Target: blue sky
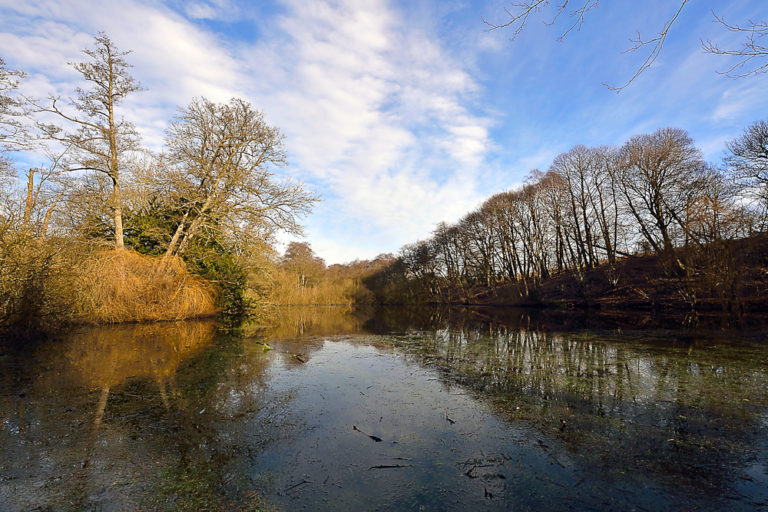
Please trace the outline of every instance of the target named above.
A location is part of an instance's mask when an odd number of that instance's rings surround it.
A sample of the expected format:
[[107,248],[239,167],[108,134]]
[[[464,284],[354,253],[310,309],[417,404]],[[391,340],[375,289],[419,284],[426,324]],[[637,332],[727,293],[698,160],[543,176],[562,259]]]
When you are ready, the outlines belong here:
[[546,26],[546,11],[513,42],[509,31],[488,31],[481,18],[502,22],[512,1],[475,1],[297,0],[250,2],[227,0],[147,2],[141,1],[0,0],[0,55],[10,67],[27,71],[25,90],[35,96],[70,95],[79,76],[65,63],[78,60],[98,30],[107,32],[120,49],[133,50],[134,74],[146,88],[124,103],[122,114],[139,127],[146,146],[160,149],[164,129],[177,107],[200,95],[220,102],[236,96],[249,100],[285,133],[290,165],[285,171],[325,198],[306,221],[306,239],[328,263],[371,257],[428,236],[439,221],[454,222],[492,193],[519,186],[533,168],[546,169],[557,154],[577,145],[621,144],[630,136],[670,125],[688,130],[709,161],[719,162],[726,143],[752,122],[768,117],[768,75],[736,80],[717,74],[730,62],[702,52],[699,40],[709,39],[729,47],[740,41],[713,22],[712,9],[732,22],[767,19],[765,0],[691,1],[672,30],[659,60],[619,95],[601,84],[619,85],[633,75],[644,54],[622,54],[637,32],[651,38],[680,4],[676,1],[604,2],[589,14],[582,29],[558,43],[558,26]]

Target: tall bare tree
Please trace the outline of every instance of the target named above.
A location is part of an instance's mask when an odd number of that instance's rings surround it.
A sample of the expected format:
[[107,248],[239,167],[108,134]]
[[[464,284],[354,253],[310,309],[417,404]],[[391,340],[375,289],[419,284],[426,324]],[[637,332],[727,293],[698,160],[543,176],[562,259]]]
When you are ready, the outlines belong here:
[[262,113],[253,109],[249,103],[240,99],[232,99],[229,103],[218,104],[203,98],[193,101],[179,112],[168,129],[166,142],[171,163],[167,176],[168,188],[183,208],[183,213],[163,258],[183,253],[191,241],[206,228],[214,226],[234,232],[245,232],[268,238],[276,229],[298,234],[302,231],[298,217],[309,212],[317,197],[306,191],[300,183],[277,179],[271,169],[286,165],[283,136],[278,129],[267,124]]
[[76,97],[67,99],[63,107],[60,97],[51,97],[47,105],[36,105],[39,111],[54,114],[62,124],[38,123],[39,127],[47,137],[71,148],[65,165],[69,171],[83,170],[100,172],[109,177],[112,183],[111,202],[114,224],[115,248],[123,249],[123,234],[121,184],[122,162],[125,155],[139,149],[139,138],[134,126],[118,115],[117,108],[130,94],[141,89],[140,84],[128,73],[131,66],[125,59],[130,51],[120,51],[105,33],[101,32],[94,38],[94,48],[82,51],[90,60],[71,64],[88,84],[88,88],[76,88]]
[[672,250],[675,240],[673,225],[685,232],[688,228],[685,219],[685,212],[693,201],[692,195],[697,192],[696,183],[705,166],[701,154],[685,130],[665,128],[650,134],[634,136],[622,147],[623,166],[619,174],[619,187],[624,197],[626,206],[647,242],[658,252]]
[[759,121],[747,127],[742,135],[729,142],[727,146],[729,153],[726,158],[726,162],[736,177],[746,181],[751,184],[756,183],[768,185],[768,121]]
[[594,151],[579,144],[568,152],[558,155],[555,159],[550,170],[560,175],[565,181],[569,192],[568,211],[570,223],[572,223],[574,236],[580,264],[591,267],[597,264],[595,237],[597,228],[595,224],[598,219],[598,213],[594,207],[594,198],[597,194],[595,182],[599,162]]
[[752,199],[751,204],[758,209],[762,225],[760,229],[764,229],[768,215],[768,121],[763,120],[755,123],[746,128],[742,134],[727,144],[728,154],[724,159],[730,175],[739,183],[746,195]]

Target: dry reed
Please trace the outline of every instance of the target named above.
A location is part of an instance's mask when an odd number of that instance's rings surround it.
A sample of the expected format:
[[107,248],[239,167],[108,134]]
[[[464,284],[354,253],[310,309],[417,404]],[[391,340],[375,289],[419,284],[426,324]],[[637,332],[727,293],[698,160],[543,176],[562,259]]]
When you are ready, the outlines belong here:
[[78,278],[76,316],[78,320],[89,323],[110,323],[171,320],[196,317],[217,313],[215,289],[199,277],[191,275],[180,258],[173,258],[161,265],[159,259],[147,256],[128,250],[101,250],[93,253],[82,263],[81,272]]
[[348,306],[356,303],[363,302],[359,297],[364,291],[359,279],[348,277],[332,276],[324,276],[305,286],[300,285],[299,277],[296,273],[281,269],[276,269],[271,276],[271,281],[267,287],[266,300],[272,304],[287,305],[341,305]]

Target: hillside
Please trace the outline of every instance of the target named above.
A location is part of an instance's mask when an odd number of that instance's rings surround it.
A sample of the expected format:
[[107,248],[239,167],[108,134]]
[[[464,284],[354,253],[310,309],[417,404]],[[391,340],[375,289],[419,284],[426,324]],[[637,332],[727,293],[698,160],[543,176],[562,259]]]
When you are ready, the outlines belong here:
[[768,311],[768,234],[762,234],[749,238],[723,242],[716,245],[677,250],[674,255],[640,255],[620,258],[612,268],[607,263],[585,271],[566,271],[541,281],[531,288],[528,296],[521,294],[519,283],[504,283],[492,288],[473,288],[462,302],[481,305],[507,305],[585,307],[607,309],[726,311],[735,313]]

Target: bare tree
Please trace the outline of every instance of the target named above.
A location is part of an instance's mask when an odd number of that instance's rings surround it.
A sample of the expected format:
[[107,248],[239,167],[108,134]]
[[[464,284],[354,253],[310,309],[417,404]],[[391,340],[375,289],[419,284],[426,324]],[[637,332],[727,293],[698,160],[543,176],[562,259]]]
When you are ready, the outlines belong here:
[[[754,202],[749,201],[726,170],[705,163],[699,150],[685,130],[669,128],[633,137],[620,148],[579,146],[557,156],[546,173],[533,169],[520,189],[497,193],[453,225],[441,223],[428,240],[404,246],[399,257],[366,281],[380,299],[398,302],[467,301],[488,293],[492,296],[501,282],[514,287],[500,289],[500,297],[515,289],[522,300],[536,300],[541,284],[555,272],[568,271],[585,300],[594,289],[586,269],[606,263],[607,282],[615,289],[628,266],[618,264],[618,258],[653,249],[667,269],[658,268],[667,277],[670,271],[682,276],[707,275],[710,289],[732,297],[739,282],[739,252],[752,243],[730,244],[731,240],[748,237],[765,227],[765,219],[756,215]],[[752,185],[766,183],[766,122],[749,126],[744,135],[730,144],[732,169],[743,166],[743,178]],[[696,294],[683,283],[678,290],[684,300],[696,302]]]
[[23,72],[6,68],[4,59],[0,58],[0,199],[2,199],[2,206],[0,206],[0,220],[9,218],[10,214],[8,207],[10,203],[10,195],[12,194],[15,171],[10,159],[6,157],[5,153],[19,149],[25,138],[22,124],[19,118],[23,114],[21,101],[17,96],[19,81],[24,76]]
[[319,279],[322,273],[327,269],[324,260],[316,255],[308,243],[294,241],[288,244],[280,263],[282,267],[296,274],[297,278],[297,287],[302,288],[306,287]]
[[700,152],[686,132],[680,129],[664,128],[651,134],[634,136],[622,147],[623,165],[618,175],[619,187],[624,197],[626,206],[645,239],[656,252],[669,251],[673,248],[675,240],[674,225],[686,232],[688,228],[685,219],[685,212],[693,200],[691,195],[697,193],[696,184],[704,165]]
[[550,169],[553,172],[558,174],[565,180],[569,194],[569,204],[568,209],[569,219],[574,228],[575,243],[578,253],[580,265],[591,267],[597,265],[597,257],[595,253],[595,224],[598,219],[597,212],[594,207],[594,197],[597,193],[595,183],[596,169],[599,163],[593,150],[580,145],[556,157]]
[[37,110],[58,116],[63,124],[38,123],[38,127],[49,138],[72,148],[65,167],[70,171],[85,170],[97,171],[109,177],[112,183],[111,202],[114,224],[115,248],[123,249],[123,237],[121,182],[122,161],[125,155],[139,149],[139,138],[134,126],[117,115],[117,107],[128,95],[141,89],[139,84],[128,72],[130,66],[124,58],[131,52],[120,51],[105,33],[101,32],[95,37],[94,48],[83,51],[91,60],[71,64],[89,84],[89,89],[76,88],[76,98],[70,98],[63,107],[59,97],[51,97],[48,106],[37,105]]
[[744,130],[743,134],[727,144],[728,153],[725,158],[725,162],[730,174],[741,186],[746,196],[754,200],[751,205],[760,210],[758,214],[764,224],[768,212],[768,121],[760,121],[751,125]]
[[768,121],[759,121],[747,127],[742,135],[729,142],[727,146],[729,153],[724,159],[736,178],[747,181],[749,184],[760,183],[768,186]]
[[23,100],[18,95],[19,80],[26,76],[22,71],[8,69],[4,60],[0,57],[0,151],[4,152],[19,149],[27,142],[26,132],[20,119],[25,113]]
[[22,225],[22,229],[28,233],[32,233],[39,238],[43,238],[47,236],[53,215],[60,203],[65,193],[66,188],[62,178],[61,162],[67,151],[58,155],[48,154],[49,163],[47,167],[29,168],[25,174],[26,182],[26,191],[24,195]]
[[716,242],[750,236],[752,219],[743,205],[739,204],[738,187],[727,175],[723,170],[707,164],[696,183],[697,192],[686,212],[687,236],[694,242],[702,246]]
[[[505,29],[511,30],[513,40],[524,30],[528,23],[542,11],[549,10],[545,23],[549,25],[556,25],[561,18],[567,18],[559,33],[558,40],[562,41],[572,31],[581,29],[589,12],[598,6],[600,0],[564,0],[554,3],[549,0],[525,0],[520,3],[514,4],[512,9],[505,9],[508,18],[504,22],[496,23],[483,20],[490,30]],[[761,41],[768,34],[768,24],[763,21],[758,22],[750,21],[742,25],[731,24],[713,12],[714,19],[723,26],[726,30],[744,35],[747,39],[739,48],[725,49],[710,41],[702,42],[702,48],[706,53],[735,57],[738,61],[723,73],[730,76],[741,77],[762,73],[768,71],[768,48]],[[678,0],[670,10],[670,14],[654,37],[644,38],[638,33],[631,41],[631,45],[624,53],[646,51],[645,57],[632,76],[621,85],[615,86],[603,84],[611,90],[620,91],[628,86],[653,64],[661,53],[671,30],[688,4],[690,0]]]
[[266,124],[262,112],[253,109],[249,103],[240,99],[233,99],[227,104],[218,104],[202,98],[181,109],[167,131],[167,145],[171,164],[166,178],[168,188],[183,209],[178,225],[164,255],[164,260],[175,254],[182,254],[191,241],[207,227],[215,226],[233,231],[254,233],[263,238],[278,230],[299,234],[301,230],[298,220],[301,215],[308,213],[317,198],[303,189],[301,184],[275,178],[272,169],[286,164],[283,137],[279,130]]

